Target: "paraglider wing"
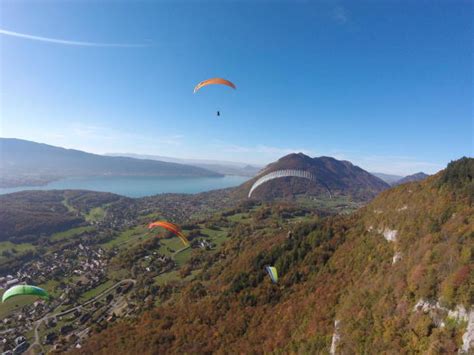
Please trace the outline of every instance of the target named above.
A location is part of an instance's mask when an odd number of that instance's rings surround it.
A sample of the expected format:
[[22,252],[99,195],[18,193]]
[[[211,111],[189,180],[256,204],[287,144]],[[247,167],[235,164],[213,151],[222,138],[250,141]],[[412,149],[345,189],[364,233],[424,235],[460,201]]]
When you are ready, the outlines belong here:
[[276,268],[272,266],[266,266],[265,269],[269,275],[272,281],[272,282],[277,283],[278,281],[278,273]]
[[164,221],[158,221],[156,222],[150,223],[148,227],[150,229],[157,227],[161,227],[171,232],[177,236],[182,241],[185,246],[189,245],[189,241],[187,239],[181,231],[180,227],[172,223]]
[[37,296],[43,299],[48,300],[49,298],[49,294],[43,289],[39,287],[30,285],[16,285],[7,290],[2,296],[2,302],[4,302],[9,299],[17,296],[21,296],[30,295]]
[[224,85],[228,86],[234,89],[236,89],[236,86],[231,82],[225,79],[221,78],[211,78],[213,79],[208,79],[203,81],[196,85],[194,89],[194,93],[195,93],[200,89],[205,86],[209,85],[213,85],[217,84]]
[[176,231],[179,231],[180,229],[178,226],[172,223],[164,221],[156,221],[158,222],[153,222],[149,224],[148,228],[151,229],[157,227],[161,227],[166,229],[176,234]]

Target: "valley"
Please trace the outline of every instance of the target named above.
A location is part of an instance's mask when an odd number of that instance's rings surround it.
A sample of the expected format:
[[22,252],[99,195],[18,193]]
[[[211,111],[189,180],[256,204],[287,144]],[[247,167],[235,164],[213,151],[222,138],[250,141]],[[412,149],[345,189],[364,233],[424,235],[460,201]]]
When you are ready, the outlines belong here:
[[[15,348],[15,338],[25,337],[32,352],[72,350],[87,353],[107,352],[126,325],[128,336],[121,335],[125,349],[147,352],[150,336],[153,346],[165,352],[193,352],[207,347],[247,351],[251,349],[324,352],[336,341],[338,349],[361,350],[370,343],[380,349],[408,349],[421,351],[434,342],[443,350],[462,346],[461,338],[468,323],[473,290],[466,283],[472,273],[473,223],[471,182],[462,176],[464,169],[471,169],[472,160],[466,160],[426,181],[410,183],[385,192],[368,204],[341,197],[334,199],[302,195],[294,199],[259,200],[235,198],[238,189],[219,190],[193,195],[167,194],[137,199],[129,199],[111,194],[75,191],[20,193],[3,197],[13,201],[8,208],[18,208],[23,200],[33,206],[36,198],[51,201],[44,211],[62,211],[52,216],[50,225],[39,224],[41,235],[15,224],[24,234],[4,233],[0,260],[1,288],[20,282],[33,283],[48,290],[53,299],[48,303],[29,297],[12,300],[0,305],[0,314],[3,319],[0,329],[4,350]],[[185,247],[176,236],[157,230],[147,230],[147,223],[160,218],[180,224],[191,245]],[[408,312],[420,301],[430,305],[441,300],[443,306],[436,317],[449,323],[449,332],[433,320],[429,306],[421,314]],[[426,341],[414,344],[409,334],[401,336],[389,332],[389,323],[410,320],[403,328],[412,330]],[[279,285],[269,283],[262,266],[275,265],[282,279]],[[383,336],[375,331],[364,312],[385,323]],[[273,330],[277,314],[285,315],[281,335]],[[70,214],[77,219],[71,227],[64,227],[61,217],[69,221]],[[370,339],[368,343],[360,342],[359,332],[365,329]],[[25,219],[17,220],[30,226],[31,211],[25,208]],[[191,342],[179,343],[184,331],[194,338]],[[338,338],[331,337],[335,319],[338,323]],[[190,318],[207,323],[206,328],[189,322]],[[308,309],[319,309],[316,314],[306,313]],[[456,308],[459,315],[447,318]],[[398,339],[396,343],[387,343],[385,339]],[[263,341],[258,346],[255,336]],[[392,310],[386,315],[381,309]]]
[[474,355],[474,234],[473,27],[474,1],[461,0],[439,1],[196,1],[76,1],[0,0],[0,355],[168,355],[261,354],[284,355]]
[[[216,259],[230,235],[230,231],[238,225],[246,225],[253,222],[251,215],[262,208],[259,204],[245,203],[240,207],[230,208],[235,202],[226,201],[225,197],[229,192],[224,190],[201,195],[164,195],[137,200],[125,199],[115,195],[89,192],[69,191],[19,193],[3,198],[12,199],[20,207],[23,197],[30,203],[36,199],[46,200],[47,195],[56,204],[44,206],[49,210],[61,210],[62,219],[73,213],[78,219],[78,225],[57,233],[43,232],[39,238],[32,240],[31,234],[15,237],[4,235],[9,240],[1,242],[2,252],[0,259],[1,280],[0,287],[5,289],[21,282],[33,283],[47,290],[54,299],[46,304],[29,297],[14,300],[0,305],[0,314],[3,320],[0,329],[5,345],[3,350],[15,348],[14,340],[21,336],[26,338],[33,351],[55,350],[60,351],[80,345],[87,334],[104,329],[119,318],[134,319],[146,309],[161,304],[161,298],[182,282],[190,282],[203,272],[203,265]],[[177,237],[162,239],[155,238],[161,231],[147,231],[147,222],[160,218],[176,220],[183,224],[183,230],[191,241],[191,247],[184,247]],[[292,207],[290,203],[287,214],[280,222],[305,219],[310,215],[309,209]],[[52,219],[51,231],[62,227],[62,223]],[[32,218],[26,210],[17,217]],[[18,243],[18,239],[28,238],[29,243]]]

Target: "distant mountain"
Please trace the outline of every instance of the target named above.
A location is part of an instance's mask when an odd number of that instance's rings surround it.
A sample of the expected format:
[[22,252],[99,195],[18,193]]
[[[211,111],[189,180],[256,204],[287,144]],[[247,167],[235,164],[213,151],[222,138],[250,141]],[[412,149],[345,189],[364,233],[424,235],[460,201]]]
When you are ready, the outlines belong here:
[[406,183],[415,181],[419,181],[424,179],[430,176],[422,172],[418,172],[418,173],[413,174],[402,178],[392,183],[393,186],[395,186]]
[[381,191],[390,187],[388,184],[377,177],[347,161],[342,161],[329,157],[322,157],[312,158],[301,153],[297,154],[290,154],[267,166],[256,177],[241,185],[238,189],[241,195],[248,194],[253,184],[259,179],[273,172],[288,170],[297,170],[311,173],[314,178],[313,181],[296,177],[287,177],[271,180],[261,185],[253,191],[252,197],[266,200],[275,198],[288,197],[302,194],[316,196],[336,196],[340,195],[352,197],[357,200],[366,200],[372,198]]
[[395,182],[403,178],[403,176],[388,174],[375,172],[371,172],[371,174],[381,179],[387,183],[391,185]]
[[220,174],[227,175],[247,176],[251,177],[256,175],[260,171],[261,167],[254,166],[244,163],[227,161],[192,159],[186,159],[167,157],[164,156],[148,155],[129,153],[107,153],[106,156],[123,157],[128,157],[140,159],[158,160],[160,161],[191,165],[212,171]]
[[41,185],[53,180],[65,177],[80,176],[182,176],[190,177],[221,176],[221,174],[194,166],[151,160],[137,159],[126,157],[112,157],[93,154],[77,150],[69,149],[18,139],[0,138],[0,186],[7,187],[26,185]]

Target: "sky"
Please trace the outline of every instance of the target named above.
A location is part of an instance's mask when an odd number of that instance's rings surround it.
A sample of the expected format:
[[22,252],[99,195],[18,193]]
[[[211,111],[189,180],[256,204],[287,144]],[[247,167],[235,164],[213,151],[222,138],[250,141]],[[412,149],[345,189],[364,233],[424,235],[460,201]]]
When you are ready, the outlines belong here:
[[[474,10],[472,1],[409,1],[395,0],[369,1],[311,0],[273,1],[109,1],[48,1],[0,0],[0,136],[18,138],[96,153],[138,153],[187,158],[228,160],[263,165],[291,152],[303,152],[311,156],[329,156],[350,161],[369,171],[406,175],[420,171],[435,173],[452,160],[474,155],[473,102],[473,37]],[[235,83],[237,90],[222,86],[208,86],[193,95],[193,88],[200,81],[212,77],[223,77]]]

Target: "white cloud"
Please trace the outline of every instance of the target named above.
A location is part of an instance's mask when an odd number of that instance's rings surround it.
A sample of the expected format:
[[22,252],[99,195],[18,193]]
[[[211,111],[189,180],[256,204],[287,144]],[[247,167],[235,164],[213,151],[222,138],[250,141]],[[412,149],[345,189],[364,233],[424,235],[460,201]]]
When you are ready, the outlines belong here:
[[106,43],[79,41],[59,39],[47,37],[38,36],[16,32],[2,29],[0,29],[0,34],[6,36],[14,37],[19,38],[36,41],[67,45],[75,46],[96,47],[124,47],[122,48],[131,47],[145,47],[149,45],[145,44],[141,44],[119,43]]

